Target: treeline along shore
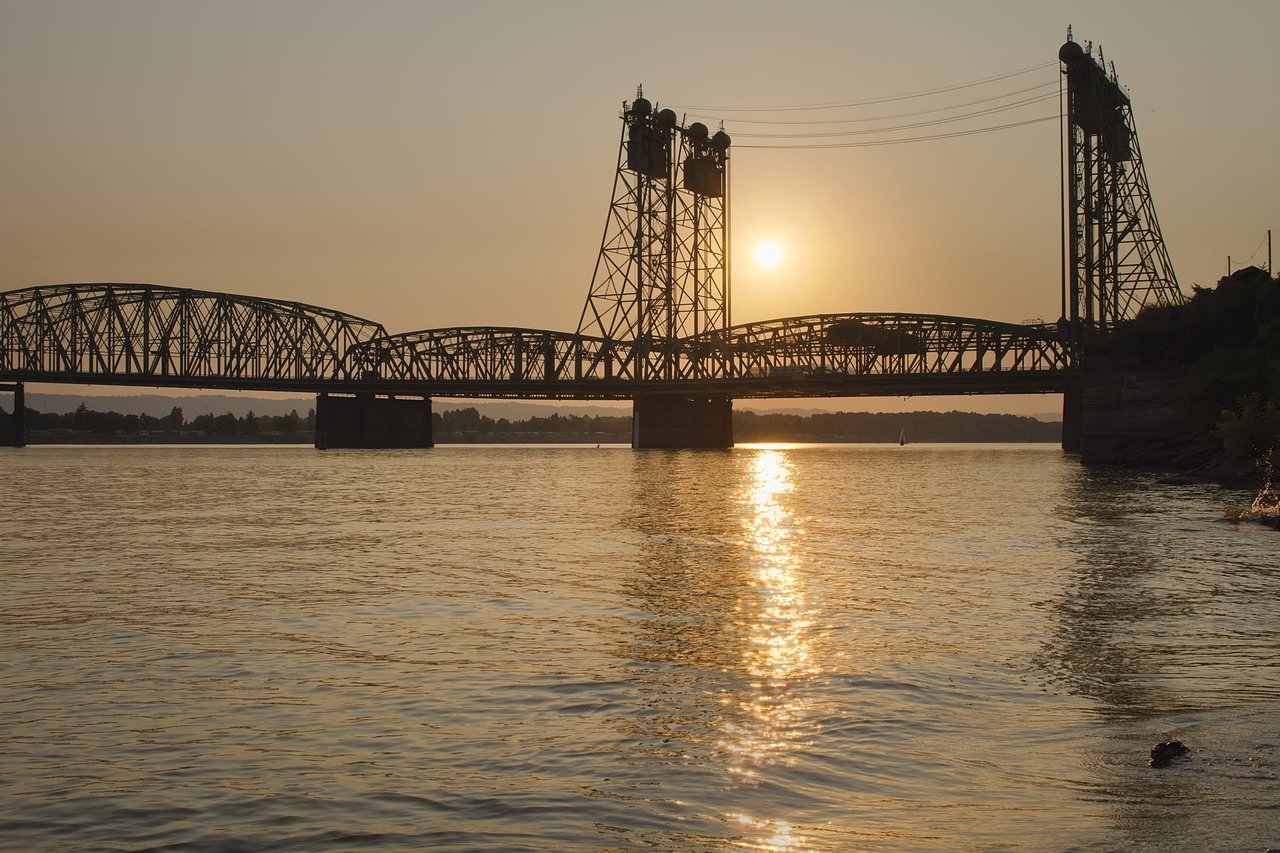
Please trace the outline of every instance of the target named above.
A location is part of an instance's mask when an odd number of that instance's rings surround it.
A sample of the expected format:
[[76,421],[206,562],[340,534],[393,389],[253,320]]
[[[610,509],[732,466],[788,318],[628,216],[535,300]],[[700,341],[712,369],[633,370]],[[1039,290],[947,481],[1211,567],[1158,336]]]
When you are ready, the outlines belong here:
[[1174,471],[1244,487],[1253,485],[1267,475],[1259,471],[1280,447],[1280,280],[1265,270],[1249,266],[1219,280],[1215,288],[1194,287],[1191,297],[1182,304],[1145,307],[1136,318],[1119,325],[1109,337],[1086,342],[1084,361],[1084,410],[1082,460],[1086,465],[1115,465]]
[[[988,442],[1059,442],[1062,424],[1017,415],[919,411],[908,413],[837,412],[802,415],[734,411],[734,435],[738,443],[786,441],[803,442],[875,443],[898,442],[903,435],[911,443]],[[268,415],[202,414],[188,420],[177,405],[165,416],[94,411],[82,402],[74,411],[60,414],[27,410],[30,444],[79,443],[310,443],[314,440],[315,412]],[[433,412],[433,432],[436,443],[630,443],[632,416],[555,414],[518,419],[492,418],[471,407]]]

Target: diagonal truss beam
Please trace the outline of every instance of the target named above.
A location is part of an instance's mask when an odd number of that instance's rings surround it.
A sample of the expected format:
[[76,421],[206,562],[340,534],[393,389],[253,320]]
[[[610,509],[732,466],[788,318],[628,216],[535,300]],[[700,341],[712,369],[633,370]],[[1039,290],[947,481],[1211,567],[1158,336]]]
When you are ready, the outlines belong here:
[[143,284],[78,284],[36,287],[0,294],[0,375],[36,381],[78,381],[244,388],[315,387],[338,385],[363,378],[349,372],[348,349],[387,334],[381,324],[315,306],[291,302]]

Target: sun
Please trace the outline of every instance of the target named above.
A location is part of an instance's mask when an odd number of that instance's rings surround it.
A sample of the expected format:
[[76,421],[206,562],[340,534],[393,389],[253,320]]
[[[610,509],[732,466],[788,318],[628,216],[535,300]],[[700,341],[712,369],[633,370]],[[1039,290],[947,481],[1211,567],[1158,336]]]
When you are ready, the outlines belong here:
[[774,269],[781,265],[784,258],[784,253],[782,247],[776,240],[762,240],[753,248],[752,255],[756,265],[764,269]]

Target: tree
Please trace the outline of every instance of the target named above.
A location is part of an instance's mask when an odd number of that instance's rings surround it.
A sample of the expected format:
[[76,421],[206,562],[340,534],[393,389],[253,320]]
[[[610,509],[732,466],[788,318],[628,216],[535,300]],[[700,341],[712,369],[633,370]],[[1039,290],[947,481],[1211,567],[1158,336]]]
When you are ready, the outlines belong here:
[[1268,400],[1258,392],[1238,398],[1234,409],[1223,410],[1213,433],[1228,451],[1245,452],[1258,457],[1280,446],[1280,409],[1274,400]]
[[182,407],[174,406],[168,415],[160,419],[161,428],[167,431],[176,433],[181,430],[185,423]]
[[296,410],[291,410],[289,414],[275,419],[277,429],[282,435],[291,436],[295,435],[301,430],[302,424],[302,420]]
[[239,423],[236,417],[229,412],[214,419],[214,431],[218,434],[227,435],[234,434],[238,431]]

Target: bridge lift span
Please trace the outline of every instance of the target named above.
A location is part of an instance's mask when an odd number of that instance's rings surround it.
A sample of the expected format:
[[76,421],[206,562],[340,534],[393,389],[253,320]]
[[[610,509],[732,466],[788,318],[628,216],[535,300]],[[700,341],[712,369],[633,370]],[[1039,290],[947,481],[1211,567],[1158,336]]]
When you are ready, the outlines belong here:
[[392,334],[376,322],[305,304],[144,284],[46,285],[0,294],[0,390],[14,393],[13,415],[0,416],[0,445],[24,441],[22,383],[36,382],[316,392],[318,447],[431,446],[431,396],[539,399],[632,399],[634,447],[731,447],[733,398],[1064,393],[1064,446],[1070,448],[1079,407],[1078,354],[1087,336],[1134,315],[1144,306],[1181,301],[1150,199],[1128,97],[1102,63],[1069,38],[1059,52],[1066,87],[1063,315],[1057,324],[1025,325],[925,314],[824,314],[732,325],[729,257],[730,137],[696,122],[683,127],[670,109],[657,109],[641,94],[623,106],[614,189],[595,271],[576,332],[490,327],[447,328]]

